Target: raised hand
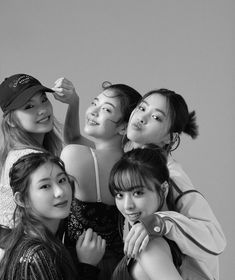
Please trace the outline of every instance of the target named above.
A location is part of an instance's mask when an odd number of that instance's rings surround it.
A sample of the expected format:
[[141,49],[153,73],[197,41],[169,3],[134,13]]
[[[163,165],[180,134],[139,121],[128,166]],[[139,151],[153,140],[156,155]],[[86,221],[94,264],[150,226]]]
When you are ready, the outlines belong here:
[[75,88],[72,82],[67,79],[63,77],[58,79],[57,79],[54,84],[54,87],[52,88],[55,92],[53,94],[55,99],[60,101],[71,105],[75,103],[79,102],[79,97],[76,92]]
[[102,258],[104,254],[106,245],[106,241],[103,239],[95,232],[90,228],[83,232],[83,233],[78,239],[76,244],[76,248],[77,256],[80,262],[87,263],[96,266]]

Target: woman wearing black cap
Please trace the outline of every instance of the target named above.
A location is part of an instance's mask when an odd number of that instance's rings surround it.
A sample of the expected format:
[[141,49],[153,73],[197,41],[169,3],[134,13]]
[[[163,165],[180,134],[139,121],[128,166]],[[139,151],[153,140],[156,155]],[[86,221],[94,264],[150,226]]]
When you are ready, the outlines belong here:
[[78,101],[78,98],[75,92],[69,93],[60,96],[51,89],[44,86],[35,78],[26,74],[15,74],[5,79],[0,86],[0,106],[3,112],[2,128],[3,140],[2,147],[0,153],[0,168],[1,172],[0,191],[0,224],[9,227],[13,227],[12,216],[15,206],[9,183],[9,171],[14,162],[20,157],[33,151],[48,151],[56,155],[60,154],[62,147],[62,141],[60,137],[60,132],[58,124],[54,117],[52,105],[45,93],[51,91],[56,99],[69,104],[69,108],[75,106]]

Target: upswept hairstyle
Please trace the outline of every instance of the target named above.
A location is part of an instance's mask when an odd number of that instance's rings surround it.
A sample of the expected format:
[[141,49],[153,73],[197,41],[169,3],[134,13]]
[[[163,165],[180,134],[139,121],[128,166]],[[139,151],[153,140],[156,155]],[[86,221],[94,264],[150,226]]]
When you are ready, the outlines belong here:
[[8,154],[10,150],[16,149],[29,148],[37,150],[47,151],[58,156],[60,155],[63,145],[61,137],[60,139],[61,131],[61,126],[58,121],[54,117],[54,128],[49,132],[45,134],[44,140],[42,146],[33,138],[29,134],[27,131],[25,131],[16,117],[13,110],[7,114],[3,116],[3,120],[2,121],[1,126],[3,137],[3,142],[0,151],[0,169],[4,164]]
[[[152,90],[144,95],[142,100],[143,100],[151,95],[155,94],[159,94],[165,97],[167,102],[170,116],[170,120],[171,124],[169,131],[171,136],[171,143],[167,145],[163,148],[169,152],[176,149],[180,143],[180,139],[179,135],[182,133],[189,135],[194,140],[198,135],[198,126],[196,122],[196,115],[195,111],[189,112],[186,102],[182,96],[171,90],[166,89],[162,88],[160,89]],[[177,139],[173,139],[173,133],[177,133]]]
[[118,97],[120,100],[121,107],[122,117],[118,122],[118,124],[125,122],[127,123],[132,112],[135,108],[141,99],[142,97],[140,93],[133,88],[125,84],[111,84],[110,82],[106,81],[102,83],[102,89],[105,90],[111,90],[115,93],[114,97]]
[[[52,258],[63,266],[70,265],[70,258],[67,252],[61,243],[41,222],[30,206],[29,199],[29,193],[30,175],[39,167],[48,162],[55,164],[63,171],[68,178],[69,182],[71,182],[65,170],[64,164],[60,158],[49,153],[31,153],[23,156],[14,163],[9,173],[10,183],[13,193],[20,192],[21,200],[26,207],[17,205],[13,216],[14,224],[15,225],[10,234],[3,238],[0,242],[5,244],[5,253],[3,259],[1,260],[0,273],[0,279],[6,279],[8,271],[17,266],[17,258],[14,258],[14,253],[17,245],[23,237],[25,235],[34,239],[43,244],[46,249],[50,252]],[[74,270],[71,263],[70,269]]]
[[148,184],[149,179],[153,182],[155,189],[158,194],[160,198],[160,203],[158,211],[160,211],[165,201],[164,188],[161,187],[163,183],[167,182],[169,186],[169,189],[166,202],[169,210],[176,210],[174,204],[171,186],[169,180],[169,172],[167,166],[167,159],[163,150],[155,145],[150,145],[147,147],[134,149],[130,151],[125,153],[122,157],[113,167],[110,174],[109,187],[111,194],[115,197],[118,192],[123,191],[132,191],[136,188],[140,187],[145,188],[152,190]]

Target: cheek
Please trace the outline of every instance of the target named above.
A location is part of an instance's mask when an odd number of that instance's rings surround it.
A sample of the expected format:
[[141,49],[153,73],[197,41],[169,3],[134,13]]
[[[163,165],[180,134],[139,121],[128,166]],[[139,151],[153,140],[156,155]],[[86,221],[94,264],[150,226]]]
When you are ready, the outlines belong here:
[[122,208],[123,209],[121,201],[117,199],[115,199],[115,202],[117,207],[120,212],[122,212]]

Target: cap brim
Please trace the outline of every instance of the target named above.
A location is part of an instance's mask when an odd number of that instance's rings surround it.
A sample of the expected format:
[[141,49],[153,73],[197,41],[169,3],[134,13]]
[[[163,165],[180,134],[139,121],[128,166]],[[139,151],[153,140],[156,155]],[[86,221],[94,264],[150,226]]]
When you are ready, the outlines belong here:
[[30,100],[36,93],[41,92],[53,92],[55,91],[42,85],[35,85],[37,86],[33,86],[27,89],[18,95],[7,108],[7,111],[14,110],[19,108],[26,104],[28,100]]

